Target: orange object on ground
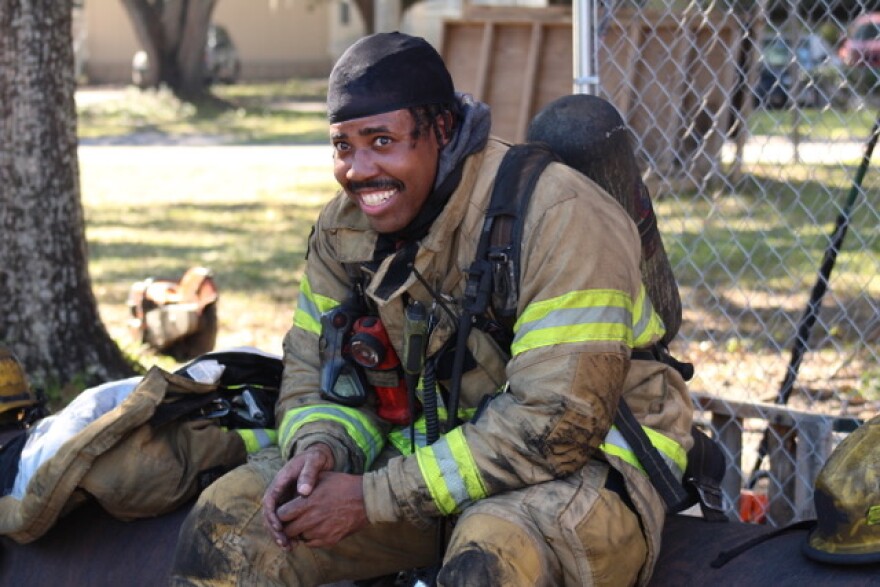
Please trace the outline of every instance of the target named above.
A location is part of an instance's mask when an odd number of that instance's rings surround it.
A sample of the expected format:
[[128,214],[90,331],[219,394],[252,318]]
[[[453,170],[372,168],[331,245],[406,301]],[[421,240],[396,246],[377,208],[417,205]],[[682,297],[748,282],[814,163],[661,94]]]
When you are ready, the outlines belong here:
[[763,493],[748,489],[741,490],[740,501],[740,518],[743,522],[761,524],[766,523],[766,514],[769,504],[768,496]]

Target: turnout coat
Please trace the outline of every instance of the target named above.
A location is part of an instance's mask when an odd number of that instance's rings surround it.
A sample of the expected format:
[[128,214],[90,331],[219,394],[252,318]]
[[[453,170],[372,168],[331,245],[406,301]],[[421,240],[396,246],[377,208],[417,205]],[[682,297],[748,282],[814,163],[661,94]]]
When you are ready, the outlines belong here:
[[[631,349],[650,346],[664,334],[663,325],[646,294],[639,273],[640,245],[636,228],[624,210],[592,181],[565,165],[553,163],[543,172],[534,192],[524,228],[517,318],[510,352],[484,332],[474,327],[467,342],[473,359],[463,377],[459,409],[463,423],[440,438],[373,471],[370,466],[389,441],[408,453],[407,430],[394,429],[378,417],[373,403],[353,408],[328,401],[319,394],[319,356],[320,314],[345,301],[352,289],[352,266],[366,278],[365,294],[373,310],[381,319],[399,356],[403,356],[404,310],[409,300],[418,300],[431,310],[436,323],[428,342],[426,358],[436,360],[438,390],[449,388],[446,351],[454,346],[456,320],[469,266],[473,260],[496,173],[507,146],[492,138],[485,149],[467,158],[459,185],[425,237],[417,243],[404,244],[382,260],[374,259],[379,238],[355,204],[341,193],[323,210],[310,241],[307,265],[293,327],[284,339],[284,376],[276,416],[281,452],[285,458],[318,441],[333,448],[337,470],[365,474],[363,485],[368,517],[372,523],[406,519],[420,525],[437,516],[452,515],[489,496],[573,475],[595,458],[621,471],[647,537],[648,559],[639,578],[646,582],[657,559],[665,507],[638,463],[611,427],[617,404],[622,394],[661,452],[683,470],[686,450],[690,448],[691,402],[680,375],[660,362],[631,360]],[[494,396],[475,420],[473,414],[486,396]],[[549,499],[546,508],[565,508]]]

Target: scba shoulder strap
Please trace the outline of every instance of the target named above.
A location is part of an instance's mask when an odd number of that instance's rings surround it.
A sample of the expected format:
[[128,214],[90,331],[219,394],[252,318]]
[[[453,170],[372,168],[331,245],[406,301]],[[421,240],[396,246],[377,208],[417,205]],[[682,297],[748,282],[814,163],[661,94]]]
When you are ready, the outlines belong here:
[[[547,147],[537,144],[512,145],[504,156],[497,172],[474,260],[468,269],[461,315],[460,314],[450,388],[447,431],[455,427],[468,338],[473,324],[488,332],[507,349],[510,345],[519,291],[519,267],[524,219],[537,181],[547,166],[558,159]],[[493,316],[489,318],[490,299]]]

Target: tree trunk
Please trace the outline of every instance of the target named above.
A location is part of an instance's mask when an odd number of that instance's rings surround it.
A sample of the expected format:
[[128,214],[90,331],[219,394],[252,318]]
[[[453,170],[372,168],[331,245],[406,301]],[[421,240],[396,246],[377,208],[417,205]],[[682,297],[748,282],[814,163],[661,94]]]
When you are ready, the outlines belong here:
[[181,75],[179,91],[180,96],[186,99],[196,99],[208,93],[207,86],[205,82],[205,50],[209,27],[216,0],[190,0],[186,4],[178,48],[177,61]]
[[364,25],[364,36],[369,35],[375,32],[375,0],[354,0],[354,3],[358,10],[362,18]]
[[133,369],[109,335],[100,319],[88,272],[83,210],[80,199],[74,98],[75,84],[71,30],[72,0],[3,0],[0,4],[0,236],[0,343],[11,347],[23,363],[31,381],[37,386],[96,383],[130,375]]
[[212,97],[205,82],[204,55],[208,30],[217,0],[168,0],[161,2],[154,0],[122,0],[139,41],[148,56],[149,66],[145,85],[156,87],[165,84],[177,97],[190,102],[198,102]]

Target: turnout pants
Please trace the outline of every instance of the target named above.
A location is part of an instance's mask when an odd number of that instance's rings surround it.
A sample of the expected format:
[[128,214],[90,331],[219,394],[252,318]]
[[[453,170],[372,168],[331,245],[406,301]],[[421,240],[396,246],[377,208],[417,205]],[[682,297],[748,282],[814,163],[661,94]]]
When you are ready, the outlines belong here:
[[[637,584],[648,550],[639,520],[618,484],[609,482],[609,466],[603,462],[595,461],[569,477],[493,496],[468,507],[446,533],[448,541],[438,583],[442,586],[620,586]],[[277,447],[254,455],[248,463],[223,476],[204,491],[182,527],[172,573],[172,585],[313,586],[345,580],[365,579],[436,564],[438,534],[436,527],[422,528],[406,522],[371,525],[328,549],[312,549],[299,545],[288,553],[277,546],[264,526],[260,503],[266,487],[283,464]]]

